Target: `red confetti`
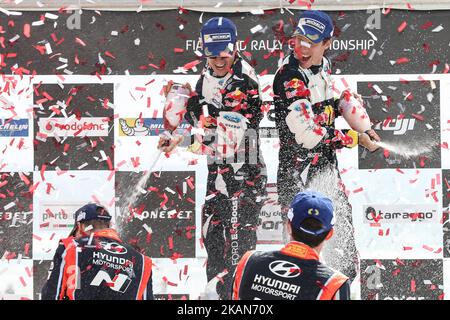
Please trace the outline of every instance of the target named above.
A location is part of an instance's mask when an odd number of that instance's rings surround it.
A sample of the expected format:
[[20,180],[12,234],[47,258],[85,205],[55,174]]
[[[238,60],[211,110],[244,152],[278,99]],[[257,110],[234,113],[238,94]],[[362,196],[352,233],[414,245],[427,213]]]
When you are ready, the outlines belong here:
[[403,32],[407,25],[406,21],[403,21],[399,26],[397,30],[399,33]]
[[77,37],[75,38],[75,42],[83,46],[86,46],[85,42],[80,39]]
[[405,57],[400,57],[402,58],[398,58],[395,63],[396,64],[402,64],[407,63],[411,60],[409,58]]
[[352,191],[354,192],[352,193],[358,193],[363,191],[363,187],[361,187]]
[[25,37],[30,38],[31,34],[31,28],[30,23],[29,25],[28,23],[24,25],[23,29],[23,33]]
[[427,22],[423,24],[420,28],[423,30],[425,30],[429,28],[433,25],[432,21],[427,21]]

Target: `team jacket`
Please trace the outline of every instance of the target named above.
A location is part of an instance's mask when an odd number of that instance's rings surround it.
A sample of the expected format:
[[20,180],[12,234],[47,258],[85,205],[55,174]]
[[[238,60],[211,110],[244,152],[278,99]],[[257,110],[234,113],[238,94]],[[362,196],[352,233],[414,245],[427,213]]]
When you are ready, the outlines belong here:
[[302,243],[293,241],[288,244],[280,251],[264,252],[250,251],[245,254],[238,265],[234,276],[233,291],[233,300],[350,300],[350,287],[346,276],[326,266],[320,262],[317,254],[313,249]]
[[[335,149],[345,147],[354,147],[357,143],[357,133],[351,130],[336,130],[334,126],[335,118],[339,116],[338,104],[339,100],[334,98],[331,80],[331,62],[324,57],[321,66],[314,66],[308,69],[302,69],[299,64],[293,52],[285,58],[282,65],[278,70],[275,76],[273,84],[276,125],[279,131],[280,145],[279,163],[281,168],[293,166],[297,166],[301,173],[311,162],[318,170],[329,164],[336,165],[336,156]],[[300,115],[304,114],[304,121],[310,123],[306,134],[315,139],[311,147],[307,148],[297,142],[295,134],[287,124],[288,116],[292,109],[292,104],[297,101]],[[312,112],[308,113],[305,107],[311,108]]]
[[152,263],[151,259],[141,254],[128,244],[122,242],[117,233],[112,229],[106,229],[94,233],[92,237],[85,237],[78,239],[71,237],[61,240],[54,257],[52,270],[47,281],[42,290],[42,300],[148,300],[153,299],[152,284]]

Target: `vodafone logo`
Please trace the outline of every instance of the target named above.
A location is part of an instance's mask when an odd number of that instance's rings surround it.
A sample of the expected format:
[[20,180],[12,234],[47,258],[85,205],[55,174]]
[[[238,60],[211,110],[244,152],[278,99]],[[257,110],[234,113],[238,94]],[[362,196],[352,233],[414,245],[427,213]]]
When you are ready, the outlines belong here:
[[40,118],[38,123],[40,132],[49,136],[67,137],[86,136],[108,136],[109,127],[109,123],[102,118],[84,117],[80,119],[74,119],[68,123],[66,118]]

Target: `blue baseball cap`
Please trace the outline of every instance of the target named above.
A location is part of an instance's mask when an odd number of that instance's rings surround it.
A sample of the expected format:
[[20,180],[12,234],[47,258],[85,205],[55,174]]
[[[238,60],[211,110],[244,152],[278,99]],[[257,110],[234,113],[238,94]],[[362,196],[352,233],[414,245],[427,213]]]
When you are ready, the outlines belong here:
[[201,39],[202,43],[202,49],[204,57],[216,56],[220,56],[220,52],[232,53],[234,50],[237,38],[237,30],[235,24],[230,20],[226,18],[222,17],[215,17],[208,20],[203,26],[200,32]]
[[92,220],[97,220],[110,221],[112,217],[106,209],[102,206],[92,203],[90,203],[85,205],[78,209],[75,213],[75,224],[74,228],[69,235],[74,236],[77,229],[77,223]]
[[[299,192],[294,198],[292,202],[288,213],[288,217],[293,227],[304,232],[317,236],[323,233],[331,230],[334,225],[334,213],[332,201],[320,193],[313,191],[307,191],[303,192]],[[323,226],[320,230],[308,230],[302,227],[301,224],[307,218],[313,218],[321,222]]]
[[329,15],[321,11],[315,10],[308,10],[310,11],[305,11],[300,15],[298,24],[294,32],[293,36],[304,36],[310,40],[314,43],[318,43],[325,39],[332,37],[334,29],[333,22]]

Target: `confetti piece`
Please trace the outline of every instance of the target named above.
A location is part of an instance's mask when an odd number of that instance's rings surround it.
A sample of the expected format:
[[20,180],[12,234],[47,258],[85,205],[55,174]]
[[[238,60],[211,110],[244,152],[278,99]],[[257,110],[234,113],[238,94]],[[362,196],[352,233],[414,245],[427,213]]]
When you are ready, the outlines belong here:
[[440,25],[438,26],[431,31],[434,32],[439,32],[443,30],[444,28],[443,29],[442,25]]
[[410,284],[410,288],[411,292],[416,292],[416,283],[414,279],[411,279]]
[[363,191],[363,187],[361,187],[352,191],[354,192],[352,193],[358,193]]
[[399,33],[403,32],[405,29],[407,25],[406,21],[403,21],[399,26],[397,30]]
[[31,36],[31,28],[30,24],[24,24],[23,31],[23,33],[26,38],[30,38]]
[[256,34],[255,33],[260,31],[264,28],[260,25],[258,25],[250,29],[250,31],[252,34]]

